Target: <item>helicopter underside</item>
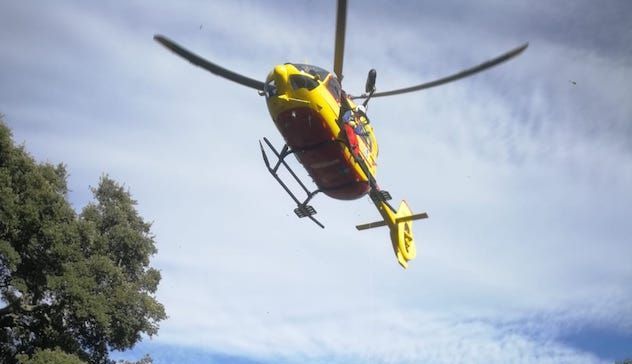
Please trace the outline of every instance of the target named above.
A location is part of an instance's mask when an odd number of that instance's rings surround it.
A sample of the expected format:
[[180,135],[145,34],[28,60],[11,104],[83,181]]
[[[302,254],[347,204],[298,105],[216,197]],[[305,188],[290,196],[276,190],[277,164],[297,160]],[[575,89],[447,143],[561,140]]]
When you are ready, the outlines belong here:
[[322,192],[333,198],[343,200],[351,200],[360,198],[369,192],[370,187],[365,176],[359,174],[354,166],[354,161],[345,143],[335,133],[329,125],[318,112],[308,107],[299,107],[283,111],[277,115],[275,123],[280,132],[298,160],[304,167],[314,182]]

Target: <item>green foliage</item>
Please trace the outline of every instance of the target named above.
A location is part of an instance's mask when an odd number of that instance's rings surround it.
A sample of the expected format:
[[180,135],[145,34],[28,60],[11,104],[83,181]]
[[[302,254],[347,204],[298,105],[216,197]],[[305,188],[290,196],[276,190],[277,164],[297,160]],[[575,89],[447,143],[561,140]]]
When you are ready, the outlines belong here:
[[37,164],[23,147],[14,147],[9,129],[0,121],[0,299],[0,342],[0,363],[16,363],[18,353],[25,363],[54,362],[39,360],[52,354],[59,363],[73,363],[77,361],[59,361],[62,353],[74,354],[74,358],[96,363],[109,363],[108,352],[112,349],[121,350],[130,348],[141,339],[141,334],[152,335],[157,333],[159,321],[166,318],[163,306],[154,297],[160,278],[160,272],[149,266],[149,258],[157,252],[149,224],[140,217],[135,208],[136,203],[125,188],[106,176],[102,177],[97,187],[92,189],[95,200],[77,214],[67,201],[66,170],[64,165]]
[[153,360],[152,359],[149,355],[145,355],[144,357],[137,361],[132,361],[122,360],[117,362],[117,364],[153,364]]
[[17,355],[17,360],[19,364],[83,364],[87,363],[81,360],[77,356],[69,354],[57,349],[54,350],[46,349],[44,350],[37,350],[33,356],[31,357],[25,354],[21,354]]

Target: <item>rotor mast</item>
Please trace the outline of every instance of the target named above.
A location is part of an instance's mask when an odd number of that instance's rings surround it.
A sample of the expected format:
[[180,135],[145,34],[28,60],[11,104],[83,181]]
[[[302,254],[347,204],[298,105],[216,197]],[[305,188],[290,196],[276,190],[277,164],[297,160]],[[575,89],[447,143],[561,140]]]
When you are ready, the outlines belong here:
[[341,82],[343,76],[342,72],[343,68],[344,52],[344,48],[346,28],[347,0],[338,0],[337,5],[336,28],[335,38],[334,63],[334,72]]

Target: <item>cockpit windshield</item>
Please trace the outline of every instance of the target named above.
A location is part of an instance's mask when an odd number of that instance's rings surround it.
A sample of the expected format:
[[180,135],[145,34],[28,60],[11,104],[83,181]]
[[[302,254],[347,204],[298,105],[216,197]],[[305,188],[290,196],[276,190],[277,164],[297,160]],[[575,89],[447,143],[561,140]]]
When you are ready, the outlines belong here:
[[305,72],[314,76],[318,78],[319,80],[324,81],[325,79],[329,74],[329,72],[319,67],[311,65],[305,64],[291,64],[294,66],[299,70]]
[[291,85],[294,90],[297,90],[301,88],[305,88],[308,90],[312,90],[320,84],[318,82],[308,76],[300,74],[295,74],[290,76],[289,80]]

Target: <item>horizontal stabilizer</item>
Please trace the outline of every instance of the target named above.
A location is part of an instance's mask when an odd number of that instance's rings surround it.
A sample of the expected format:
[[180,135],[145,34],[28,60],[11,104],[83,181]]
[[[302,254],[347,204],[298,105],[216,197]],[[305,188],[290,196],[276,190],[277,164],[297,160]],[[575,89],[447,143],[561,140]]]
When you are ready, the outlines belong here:
[[[369,223],[356,226],[356,229],[360,231],[389,225],[383,220]],[[428,218],[427,213],[421,213],[408,216],[400,217],[396,219],[396,223],[402,223],[400,222],[410,221]]]
[[386,222],[382,220],[383,221],[378,221],[365,224],[359,225],[356,226],[356,229],[360,231],[378,227],[387,226],[387,224]]
[[426,212],[422,213],[406,216],[400,217],[396,219],[396,222],[399,223],[409,221],[418,220],[428,218],[428,216]]

